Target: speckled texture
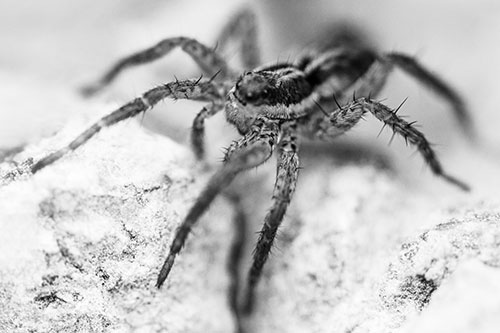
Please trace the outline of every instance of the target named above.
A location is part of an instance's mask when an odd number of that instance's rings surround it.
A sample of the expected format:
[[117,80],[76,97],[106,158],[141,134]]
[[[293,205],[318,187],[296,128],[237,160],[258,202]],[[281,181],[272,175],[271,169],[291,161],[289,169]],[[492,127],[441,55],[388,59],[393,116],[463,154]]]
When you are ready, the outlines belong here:
[[[496,291],[500,284],[496,278],[500,272],[498,263],[500,259],[500,205],[496,203],[487,204],[479,200],[472,203],[460,205],[462,193],[453,199],[454,203],[432,202],[432,194],[414,190],[408,197],[408,188],[392,177],[392,172],[375,167],[371,164],[349,164],[332,167],[320,159],[319,164],[303,170],[295,198],[281,233],[277,254],[271,258],[265,281],[259,289],[261,300],[256,314],[248,323],[254,332],[402,332],[409,328],[401,329],[407,322],[418,328],[420,315],[424,317],[426,327],[432,326],[433,321],[444,327],[448,324],[438,314],[447,310],[431,306],[442,285],[447,287],[445,293],[464,294],[464,298],[470,298],[471,292],[461,284],[449,285],[448,279],[484,280],[484,286]],[[462,321],[468,327],[476,327],[474,320],[480,318],[484,307],[476,296],[469,309],[465,310],[464,301],[459,309],[467,312]],[[459,270],[458,274],[469,274],[462,277],[455,274],[455,269],[474,259],[488,267],[489,275],[483,275],[484,269],[463,271]],[[498,303],[489,302],[488,311],[500,315]],[[487,325],[480,326],[485,333],[495,328],[492,318]],[[438,325],[428,332],[441,332]],[[486,293],[481,286],[475,285],[474,289]],[[428,308],[438,311],[433,315]]]
[[[0,265],[0,326],[5,331],[68,332],[231,332],[235,328],[226,299],[228,280],[225,264],[230,243],[232,211],[224,199],[218,199],[189,240],[164,288],[159,291],[154,287],[157,272],[174,231],[211,172],[194,162],[188,149],[143,128],[137,120],[130,120],[104,131],[81,148],[34,176],[25,175],[0,189],[1,252]],[[479,327],[485,333],[494,326],[499,304],[493,299],[482,305],[476,294],[488,295],[486,288],[498,290],[500,204],[481,199],[481,194],[462,193],[435,178],[429,178],[445,196],[440,197],[424,185],[405,184],[396,172],[374,158],[346,158],[310,153],[303,158],[299,185],[258,289],[257,311],[244,321],[248,332],[412,332],[421,327],[446,324],[443,319],[451,311],[466,311],[467,316],[461,317],[464,327]],[[246,186],[248,210],[252,221],[251,230],[258,230],[269,203],[270,189],[274,181],[273,162],[239,180],[235,186]],[[18,162],[37,155],[68,140],[92,121],[75,119],[58,134],[29,147],[14,158]],[[483,316],[477,311],[488,311],[490,319],[479,326],[474,322]],[[463,281],[481,281],[472,294]],[[111,106],[90,103],[100,113]],[[461,295],[475,303],[467,311]],[[13,162],[0,165],[0,170],[8,170]],[[433,306],[435,298],[447,307]],[[451,294],[459,300],[449,305]]]
[[[227,278],[225,271],[226,244],[214,241],[229,233],[230,223],[218,223],[225,220],[219,216],[231,216],[222,203],[210,213],[209,219],[216,223],[204,223],[195,231],[195,235],[178,261],[166,287],[158,291],[154,286],[156,276],[174,230],[198,191],[205,174],[198,170],[196,179],[191,171],[196,170],[188,152],[168,139],[147,132],[135,121],[129,121],[101,134],[77,152],[31,178],[12,183],[0,189],[0,218],[2,229],[0,237],[0,332],[154,332],[225,332],[233,324],[226,305]],[[59,141],[65,136],[59,135],[51,143]],[[71,131],[67,129],[62,132],[71,135]]]

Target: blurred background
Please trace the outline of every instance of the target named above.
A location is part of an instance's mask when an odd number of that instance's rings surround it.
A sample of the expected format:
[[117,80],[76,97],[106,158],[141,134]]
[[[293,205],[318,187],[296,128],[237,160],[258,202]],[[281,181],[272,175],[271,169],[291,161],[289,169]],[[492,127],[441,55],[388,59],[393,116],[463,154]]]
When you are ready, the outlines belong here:
[[[399,51],[416,56],[419,61],[445,79],[463,95],[487,144],[495,147],[500,140],[500,2],[493,0],[465,1],[443,0],[424,0],[414,1],[382,0],[376,2],[328,0],[303,1],[295,0],[263,0],[251,2],[228,0],[143,1],[139,0],[73,1],[54,0],[34,1],[0,0],[0,149],[7,149],[38,140],[55,132],[73,117],[88,116],[93,112],[92,101],[85,100],[76,93],[79,87],[95,80],[119,58],[151,45],[163,38],[181,35],[196,38],[209,45],[215,45],[217,34],[223,25],[236,10],[247,3],[257,12],[264,60],[293,59],[306,43],[326,27],[341,23],[355,26],[364,32],[380,51]],[[465,149],[471,149],[462,136],[447,106],[400,72],[396,72],[380,96],[387,105],[395,107],[409,97],[401,113],[417,120],[440,154],[451,163],[462,164]],[[197,77],[199,72],[192,60],[178,50],[160,61],[130,70],[120,76],[114,84],[92,100],[117,106],[158,84],[174,80],[174,75],[180,79]],[[192,119],[202,104],[180,101],[174,103],[167,101],[145,115],[142,121],[146,127],[185,143]],[[211,153],[220,157],[220,147],[227,145],[235,131],[223,122],[222,114],[211,120],[208,130]],[[342,140],[360,140],[371,144],[382,126],[376,121],[371,119],[360,124]],[[386,147],[391,134],[388,129],[377,141],[381,148],[404,153],[400,161],[404,166],[406,157],[412,155],[414,149],[406,149],[403,140],[395,140],[390,149]],[[475,167],[471,166],[461,171],[460,167],[453,166],[454,174],[471,173]],[[422,168],[416,166],[416,174],[422,173]],[[229,57],[237,57],[236,50]],[[415,164],[414,157],[408,164]]]

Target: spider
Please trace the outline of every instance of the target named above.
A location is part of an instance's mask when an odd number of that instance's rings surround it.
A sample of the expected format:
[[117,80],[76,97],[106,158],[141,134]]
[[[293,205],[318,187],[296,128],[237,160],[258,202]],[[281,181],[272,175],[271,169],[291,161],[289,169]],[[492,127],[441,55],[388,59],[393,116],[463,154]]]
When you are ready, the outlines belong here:
[[102,129],[149,110],[160,101],[167,98],[200,101],[207,103],[194,118],[191,134],[191,145],[197,159],[204,160],[204,136],[205,120],[224,110],[227,122],[235,126],[242,137],[229,145],[221,165],[208,181],[177,230],[157,279],[156,285],[159,289],[166,280],[191,230],[216,197],[222,193],[240,172],[262,165],[275,153],[277,160],[277,169],[271,207],[266,216],[254,251],[242,308],[247,312],[251,311],[254,301],[254,292],[271,249],[278,229],[283,219],[293,195],[299,175],[299,150],[301,138],[331,140],[351,129],[368,112],[403,138],[411,145],[415,146],[434,174],[463,190],[469,190],[467,185],[444,171],[435,153],[425,137],[414,125],[398,116],[397,111],[374,99],[379,93],[393,69],[397,67],[432,90],[451,105],[462,129],[472,138],[474,133],[470,116],[458,94],[443,81],[424,67],[412,57],[401,53],[379,53],[351,34],[339,33],[321,41],[300,54],[296,60],[260,65],[255,16],[248,8],[236,14],[222,30],[218,40],[219,48],[223,50],[230,42],[237,43],[242,56],[243,73],[231,68],[219,52],[191,38],[182,37],[168,38],[149,48],[126,57],[114,64],[98,82],[82,90],[87,95],[95,94],[107,86],[125,69],[157,60],[176,48],[180,48],[198,64],[205,76],[189,80],[177,80],[155,87],[107,115],[91,126],[65,147],[55,151],[31,165],[30,170],[33,174],[57,161],[89,140]]

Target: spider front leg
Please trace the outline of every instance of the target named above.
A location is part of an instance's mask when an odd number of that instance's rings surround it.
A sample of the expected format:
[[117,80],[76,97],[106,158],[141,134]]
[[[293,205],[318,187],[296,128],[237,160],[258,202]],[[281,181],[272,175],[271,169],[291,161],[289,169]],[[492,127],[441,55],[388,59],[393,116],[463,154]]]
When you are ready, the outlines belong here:
[[230,76],[235,76],[224,59],[218,55],[215,51],[194,39],[183,37],[167,38],[147,49],[138,52],[119,61],[114,65],[95,83],[87,86],[82,89],[83,94],[89,96],[94,94],[100,91],[112,82],[121,72],[127,68],[154,61],[166,55],[178,46],[192,58],[208,76],[213,77],[217,76],[216,80],[223,80]]
[[454,177],[447,174],[443,169],[436,155],[424,135],[413,126],[413,123],[409,123],[397,116],[396,112],[385,105],[379,102],[363,97],[355,100],[342,109],[355,110],[371,113],[379,120],[390,126],[394,132],[403,136],[407,143],[414,145],[429,165],[433,173],[465,191],[469,191],[470,189],[468,185]]
[[255,298],[255,288],[261,276],[262,269],[268,257],[279,226],[280,226],[295,189],[296,184],[298,177],[299,167],[298,146],[296,134],[296,124],[295,122],[284,125],[283,135],[279,145],[279,151],[277,167],[276,180],[272,196],[273,203],[270,210],[266,216],[264,222],[253,256],[253,262],[248,275],[248,283],[243,311],[248,314],[252,312]]
[[226,154],[223,166],[213,175],[177,230],[173,240],[168,254],[160,271],[156,284],[158,288],[164,283],[174,263],[175,258],[182,248],[192,228],[207,209],[214,199],[230,184],[237,174],[243,171],[260,165],[266,161],[272,154],[279,130],[279,126],[277,122],[270,120],[261,118],[256,120],[251,129],[245,136],[231,145]]
[[41,169],[55,162],[68,153],[76,149],[86,142],[103,128],[108,127],[125,119],[133,117],[151,108],[160,101],[168,97],[174,99],[186,99],[207,101],[212,100],[219,101],[223,99],[225,94],[225,89],[218,84],[210,80],[183,80],[169,83],[159,86],[148,91],[141,96],[128,103],[106,116],[102,118],[82,133],[65,147],[56,151],[41,159],[31,166],[31,172],[36,173]]

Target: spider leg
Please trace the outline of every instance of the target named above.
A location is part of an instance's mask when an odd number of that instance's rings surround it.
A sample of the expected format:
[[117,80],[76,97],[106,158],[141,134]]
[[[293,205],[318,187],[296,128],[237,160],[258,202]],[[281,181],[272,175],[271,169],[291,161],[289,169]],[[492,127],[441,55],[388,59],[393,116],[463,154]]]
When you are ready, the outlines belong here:
[[243,65],[245,69],[252,69],[261,63],[260,56],[260,50],[258,44],[256,18],[254,13],[250,9],[246,8],[236,14],[223,28],[219,35],[217,40],[221,50],[223,52],[231,39],[236,40],[240,43],[240,53]]
[[397,116],[396,112],[385,105],[379,102],[363,97],[355,100],[345,107],[353,110],[358,109],[364,112],[370,112],[379,120],[390,126],[394,132],[403,136],[407,142],[417,147],[418,150],[430,167],[434,174],[443,178],[443,179],[465,191],[469,191],[470,189],[468,185],[454,177],[447,174],[443,169],[433,150],[424,135],[413,126],[413,123],[409,123]]
[[225,158],[223,166],[212,176],[176,232],[169,251],[159,274],[156,285],[159,289],[166,279],[174,263],[176,255],[179,253],[185,242],[189,233],[200,217],[207,209],[216,196],[232,182],[236,175],[245,170],[258,166],[266,161],[272,154],[279,129],[278,123],[270,120],[262,119],[257,119],[252,127],[252,130],[239,140],[233,143],[228,149]]
[[164,56],[177,47],[182,48],[200,67],[207,75],[213,77],[218,80],[222,80],[228,76],[233,75],[231,70],[223,58],[217,54],[214,50],[208,47],[194,39],[183,37],[175,37],[163,40],[151,47],[126,57],[122,59],[115,64],[95,83],[87,86],[82,89],[82,93],[87,96],[93,95],[101,90],[111,83],[121,72],[127,68],[154,61]]
[[317,138],[325,141],[329,141],[346,132],[356,125],[363,116],[365,112],[361,109],[357,108],[347,107],[337,108],[332,112],[328,112],[319,105],[317,105],[327,113],[328,117],[321,113],[317,113],[308,119],[300,120],[302,122],[300,128],[300,134],[306,137],[313,138]]
[[207,80],[185,80],[168,83],[149,90],[140,97],[135,99],[102,118],[83,132],[65,147],[58,150],[41,159],[31,166],[31,172],[36,173],[41,169],[55,162],[68,153],[76,149],[86,142],[103,128],[108,127],[125,119],[133,117],[151,108],[160,101],[168,97],[173,99],[210,100],[219,100],[222,98],[220,86],[214,82]]
[[299,128],[301,135],[314,139],[317,138],[324,141],[330,141],[349,130],[358,123],[363,116],[364,111],[357,109],[340,106],[352,100],[352,96],[377,96],[385,84],[389,75],[392,71],[392,67],[389,63],[376,60],[370,67],[364,75],[360,77],[351,85],[341,90],[330,93],[320,99],[316,106],[316,112],[312,112],[310,116],[299,119],[300,124]]
[[255,296],[255,288],[261,276],[263,266],[269,255],[274,239],[293,195],[298,177],[299,165],[298,151],[295,122],[291,122],[287,128],[284,128],[283,135],[279,144],[279,150],[276,179],[273,194],[273,203],[271,208],[265,218],[263,226],[254,252],[252,265],[248,274],[248,286],[246,291],[245,300],[243,311],[248,314],[252,312]]
[[382,89],[384,87],[388,77],[391,73],[393,69],[392,65],[386,61],[381,60],[377,59],[369,68],[364,75],[359,78],[355,81],[353,85],[347,88],[340,94],[340,98],[336,96],[340,101],[346,98],[352,99],[352,96],[369,96],[376,97]]
[[473,122],[469,112],[465,105],[464,101],[460,97],[458,93],[450,87],[447,83],[424,67],[413,58],[407,55],[398,53],[388,53],[385,57],[392,63],[414,78],[422,84],[428,87],[445,100],[452,106],[459,123],[463,130],[471,140],[477,140],[477,134],[474,128]]
[[240,288],[240,268],[244,250],[246,243],[246,237],[248,226],[248,222],[247,215],[245,211],[241,196],[239,193],[226,193],[226,196],[233,205],[234,212],[233,221],[235,232],[230,248],[230,251],[226,267],[230,278],[230,283],[228,291],[228,301],[236,322],[237,328],[236,332],[242,332],[241,313],[240,314],[238,299]]
[[220,103],[212,103],[203,107],[196,116],[193,121],[190,139],[192,148],[198,160],[203,160],[205,155],[205,146],[204,142],[205,136],[205,120],[210,117],[214,115],[224,108],[224,104]]

